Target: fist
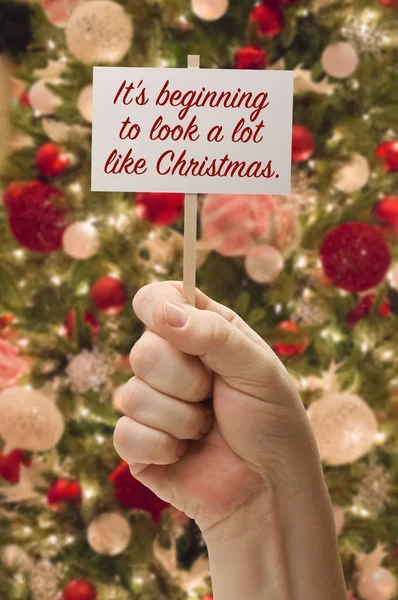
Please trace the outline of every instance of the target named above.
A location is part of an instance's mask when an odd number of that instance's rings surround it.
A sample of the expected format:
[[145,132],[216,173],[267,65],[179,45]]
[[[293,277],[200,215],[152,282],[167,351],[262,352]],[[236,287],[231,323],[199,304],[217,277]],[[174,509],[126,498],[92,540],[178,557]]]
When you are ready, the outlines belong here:
[[134,376],[126,386],[122,402],[124,415],[117,424],[114,436],[114,445],[121,458],[128,462],[133,475],[162,499],[194,519],[203,532],[227,521],[236,512],[273,488],[288,496],[310,484],[312,473],[319,470],[320,463],[316,445],[303,404],[285,368],[267,344],[234,312],[196,291],[196,308],[186,304],[182,292],[182,284],[175,281],[147,285],[135,295],[133,306],[138,317],[148,329],[132,349],[130,359]]

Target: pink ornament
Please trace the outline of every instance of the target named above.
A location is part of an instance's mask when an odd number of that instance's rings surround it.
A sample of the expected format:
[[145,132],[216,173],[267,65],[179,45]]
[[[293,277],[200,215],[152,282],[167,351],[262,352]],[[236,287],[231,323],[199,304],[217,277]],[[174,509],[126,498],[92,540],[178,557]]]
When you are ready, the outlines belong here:
[[77,4],[79,0],[41,0],[42,5],[48,19],[53,25],[58,26],[63,26],[68,19],[74,8]]
[[6,341],[0,340],[0,390],[10,387],[16,384],[18,380],[27,370],[26,363],[19,357],[16,349]]
[[203,248],[215,250],[226,256],[238,256],[247,255],[257,246],[269,245],[279,250],[285,255],[289,254],[298,244],[300,233],[300,227],[296,211],[293,206],[288,203],[284,197],[268,195],[209,195],[205,197],[201,213],[202,233],[202,239],[199,245]]

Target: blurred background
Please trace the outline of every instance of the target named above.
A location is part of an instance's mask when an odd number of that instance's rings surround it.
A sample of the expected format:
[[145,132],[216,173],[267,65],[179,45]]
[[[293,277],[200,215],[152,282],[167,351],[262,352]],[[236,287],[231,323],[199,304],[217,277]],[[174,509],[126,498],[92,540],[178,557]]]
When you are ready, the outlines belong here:
[[123,386],[132,375],[127,356],[144,329],[131,310],[131,299],[140,287],[152,281],[182,279],[183,229],[183,194],[90,193],[92,65],[186,67],[188,54],[200,54],[202,67],[230,69],[288,69],[294,71],[294,107],[292,189],[290,196],[206,196],[200,198],[197,287],[240,314],[273,348],[295,379],[315,432],[333,505],[349,600],[391,600],[397,597],[398,553],[398,23],[398,0],[191,0],[39,0],[35,2],[0,0],[0,360],[0,600],[213,600],[205,545],[195,523],[163,502],[133,478],[112,447],[112,432],[119,415]]

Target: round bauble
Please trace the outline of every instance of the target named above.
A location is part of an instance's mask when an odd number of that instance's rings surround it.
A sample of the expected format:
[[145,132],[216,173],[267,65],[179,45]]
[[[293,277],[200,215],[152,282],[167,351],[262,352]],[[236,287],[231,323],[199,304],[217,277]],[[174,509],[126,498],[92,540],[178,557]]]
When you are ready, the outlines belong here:
[[320,249],[320,256],[325,274],[331,283],[337,287],[350,292],[361,292],[375,287],[381,283],[387,273],[391,260],[390,250],[381,232],[376,228],[362,222],[349,222],[336,227],[325,236]]
[[72,580],[67,584],[62,593],[62,600],[96,600],[98,596],[95,586],[91,582],[84,580]]
[[368,183],[370,172],[369,165],[366,159],[362,156],[360,154],[354,153],[347,164],[343,166],[335,173],[334,186],[341,191],[349,194],[360,190]]
[[268,3],[266,4],[259,4],[253,9],[250,15],[250,21],[256,25],[256,29],[259,36],[271,38],[279,34],[282,30],[284,26],[284,14],[280,6],[274,3]]
[[265,51],[261,48],[253,46],[245,46],[238,49],[235,55],[234,63],[235,69],[261,70],[265,69],[268,64],[268,57]]
[[33,561],[28,555],[20,546],[14,544],[10,544],[5,546],[2,550],[1,555],[1,560],[3,564],[9,571],[16,572],[29,572],[33,565]]
[[77,104],[78,109],[83,118],[88,122],[92,122],[92,101],[93,85],[88,85],[83,88],[78,97]]
[[87,530],[87,537],[90,547],[96,552],[101,555],[114,556],[121,554],[126,549],[130,542],[131,536],[131,528],[127,520],[121,515],[116,512],[108,512],[100,515],[91,522]]
[[383,196],[377,203],[374,210],[374,214],[382,221],[387,224],[391,228],[394,233],[398,234],[398,196]]
[[19,449],[15,449],[7,454],[3,453],[0,453],[0,478],[13,484],[19,483],[21,475],[21,467],[23,464],[26,468],[31,465],[31,461],[25,452]]
[[71,224],[66,229],[63,235],[63,248],[66,254],[75,259],[80,260],[85,260],[90,258],[98,252],[100,244],[99,235],[97,229],[90,223],[82,221]]
[[366,454],[374,444],[377,430],[377,422],[373,412],[366,403],[359,396],[345,392],[340,393],[331,393],[327,394],[319,400],[312,403],[307,411],[317,443],[321,459],[328,464],[334,466],[352,463]]
[[121,5],[110,0],[93,0],[79,5],[73,12],[66,26],[66,39],[68,48],[75,58],[86,64],[92,65],[101,63],[116,64],[122,60],[130,48],[133,36],[133,26],[131,16],[125,11]]
[[80,503],[82,496],[81,488],[79,482],[77,481],[63,479],[59,479],[53,483],[48,490],[47,495],[47,501],[50,506],[54,506],[61,503]]
[[398,291],[398,262],[391,270],[389,278],[390,280],[390,282],[393,288]]
[[245,264],[245,268],[248,275],[255,282],[262,284],[266,284],[271,282],[278,277],[283,268],[284,262],[282,254],[277,249],[272,246],[257,246],[246,255]]
[[52,400],[35,390],[24,387],[12,387],[0,393],[0,434],[6,442],[7,448],[19,448],[39,452],[52,449],[59,441],[63,435],[64,425],[62,415]]
[[358,585],[358,591],[362,600],[390,600],[395,596],[397,588],[397,581],[394,575],[388,570],[382,567],[378,567],[361,577],[360,577]]
[[323,52],[321,60],[324,71],[329,75],[336,78],[346,78],[353,74],[358,65],[359,61],[357,52],[353,46],[347,42],[337,42],[327,46]]
[[61,190],[38,181],[31,181],[24,184],[19,190],[15,189],[12,195],[12,203],[8,202],[7,207],[9,211],[9,227],[15,239],[23,246],[32,252],[49,253],[57,250],[62,247],[62,236],[67,224],[66,198]]
[[117,314],[122,311],[126,304],[127,300],[127,291],[123,283],[117,277],[108,276],[100,279],[94,284],[91,290],[91,294],[92,300],[97,309],[108,314]]
[[345,517],[344,513],[344,509],[342,507],[335,505],[333,505],[333,513],[336,531],[336,535],[339,536],[343,530]]
[[376,153],[384,162],[385,171],[390,172],[394,172],[398,171],[398,140],[391,140],[382,143],[376,148]]
[[304,126],[298,125],[294,125],[292,131],[292,162],[302,162],[308,160],[312,155],[314,151],[315,147],[315,137],[313,133],[308,129]]
[[158,226],[165,226],[174,224],[182,216],[184,208],[184,194],[178,193],[152,193],[147,192],[143,193],[137,193],[135,199],[136,209],[139,217],[152,223]]
[[297,340],[291,341],[282,340],[276,341],[273,345],[273,350],[280,356],[287,358],[289,358],[302,355],[308,347],[308,335],[303,331],[301,331],[297,323],[293,321],[284,321],[279,324],[277,329],[280,331],[294,336]]
[[57,108],[61,103],[61,99],[48,88],[47,83],[54,84],[54,81],[39,80],[33,84],[29,90],[28,94],[30,103],[33,110],[38,112],[43,115],[51,115],[55,113]]
[[192,12],[199,18],[206,21],[215,21],[223,17],[226,13],[228,9],[229,5],[229,0],[191,0]]
[[65,173],[70,164],[70,159],[67,153],[53,143],[46,143],[39,148],[36,154],[36,165],[40,174],[47,178],[57,177]]

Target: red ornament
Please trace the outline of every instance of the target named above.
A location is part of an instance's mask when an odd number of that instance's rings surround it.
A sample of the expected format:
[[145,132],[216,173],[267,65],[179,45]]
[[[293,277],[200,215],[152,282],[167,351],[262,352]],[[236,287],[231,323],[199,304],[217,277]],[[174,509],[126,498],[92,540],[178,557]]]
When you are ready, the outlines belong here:
[[246,46],[239,49],[238,50],[235,55],[235,61],[234,65],[236,69],[261,70],[265,69],[268,64],[268,57],[266,53],[263,49],[257,47],[251,46]]
[[123,283],[115,277],[108,276],[100,279],[95,283],[91,290],[91,294],[92,300],[97,309],[107,314],[117,314],[122,311],[125,306],[127,299],[127,291]]
[[62,600],[96,600],[97,596],[97,592],[95,586],[90,582],[86,580],[71,580],[66,586],[63,591],[62,596]]
[[271,3],[269,4],[263,4],[255,7],[250,14],[250,22],[256,24],[257,32],[260,37],[266,37],[270,38],[274,37],[280,33],[284,26],[284,15],[281,8],[278,4]]
[[320,255],[324,271],[330,282],[337,287],[350,292],[361,292],[375,287],[381,283],[387,273],[391,260],[390,250],[381,232],[376,228],[362,222],[349,222],[336,227],[325,236],[320,251]]
[[36,166],[41,175],[48,178],[60,176],[64,173],[70,164],[70,160],[67,154],[56,145],[52,143],[47,143],[40,147],[36,154]]
[[387,222],[391,227],[395,233],[398,233],[398,196],[385,196],[379,200],[374,210],[375,215],[381,220]]
[[136,193],[136,206],[137,212],[142,219],[147,220],[158,226],[165,226],[173,224],[182,216],[184,207],[184,194],[176,193],[145,193]]
[[0,316],[0,338],[6,339],[9,338],[12,332],[12,325],[15,320],[15,317],[11,314],[5,314]]
[[213,594],[207,594],[203,596],[202,596],[201,600],[214,600],[214,598]]
[[[346,318],[347,327],[352,328],[362,319],[367,317],[370,313],[374,303],[376,299],[376,294],[368,294],[360,299],[356,307],[349,311]],[[390,304],[389,300],[385,298],[382,303],[378,311],[379,315],[383,317],[391,314]]]
[[393,140],[384,142],[377,147],[376,152],[379,157],[384,161],[384,167],[387,172],[394,172],[398,171],[398,140]]
[[140,510],[144,510],[150,513],[155,523],[159,523],[163,511],[170,505],[160,499],[148,488],[131,475],[129,466],[126,462],[122,461],[116,469],[112,473],[109,478],[113,485],[115,495],[120,505],[131,509]]
[[[66,330],[66,334],[69,339],[74,339],[76,332],[75,333],[76,319],[76,311],[72,310],[68,312],[68,313],[65,319],[64,324]],[[88,310],[84,310],[83,317],[84,322],[90,326],[93,336],[95,336],[98,334],[100,327],[97,319],[95,315]]]
[[31,462],[24,451],[19,449],[16,449],[7,454],[0,453],[0,477],[6,481],[13,484],[19,483],[20,479],[20,475],[21,465],[30,466]]
[[283,341],[275,343],[273,347],[274,351],[280,356],[286,357],[290,357],[299,356],[303,354],[308,346],[308,338],[306,334],[300,330],[299,326],[295,322],[291,321],[284,321],[278,325],[278,329],[284,332],[295,334],[300,338],[298,342],[287,342],[287,343]]
[[294,125],[292,132],[292,160],[295,162],[300,162],[308,160],[312,155],[314,151],[315,147],[315,137],[313,133],[308,129],[304,126],[298,125]]
[[59,479],[52,484],[49,489],[47,493],[47,501],[49,505],[56,505],[60,503],[79,503],[82,497],[80,485],[78,481],[75,481],[63,479]]
[[3,201],[5,206],[8,210],[12,210],[14,204],[18,199],[22,193],[24,189],[29,183],[25,181],[17,181],[9,184],[3,193]]
[[19,103],[23,106],[27,106],[25,107],[31,108],[31,105],[28,93],[25,91],[21,93],[19,97]]
[[394,8],[398,8],[398,0],[381,0],[381,3],[385,6]]
[[49,253],[62,248],[62,236],[67,225],[66,200],[61,190],[38,181],[32,181],[23,185],[16,183],[7,188],[6,203],[9,213],[9,225],[12,233],[17,241],[23,246],[32,252]]

